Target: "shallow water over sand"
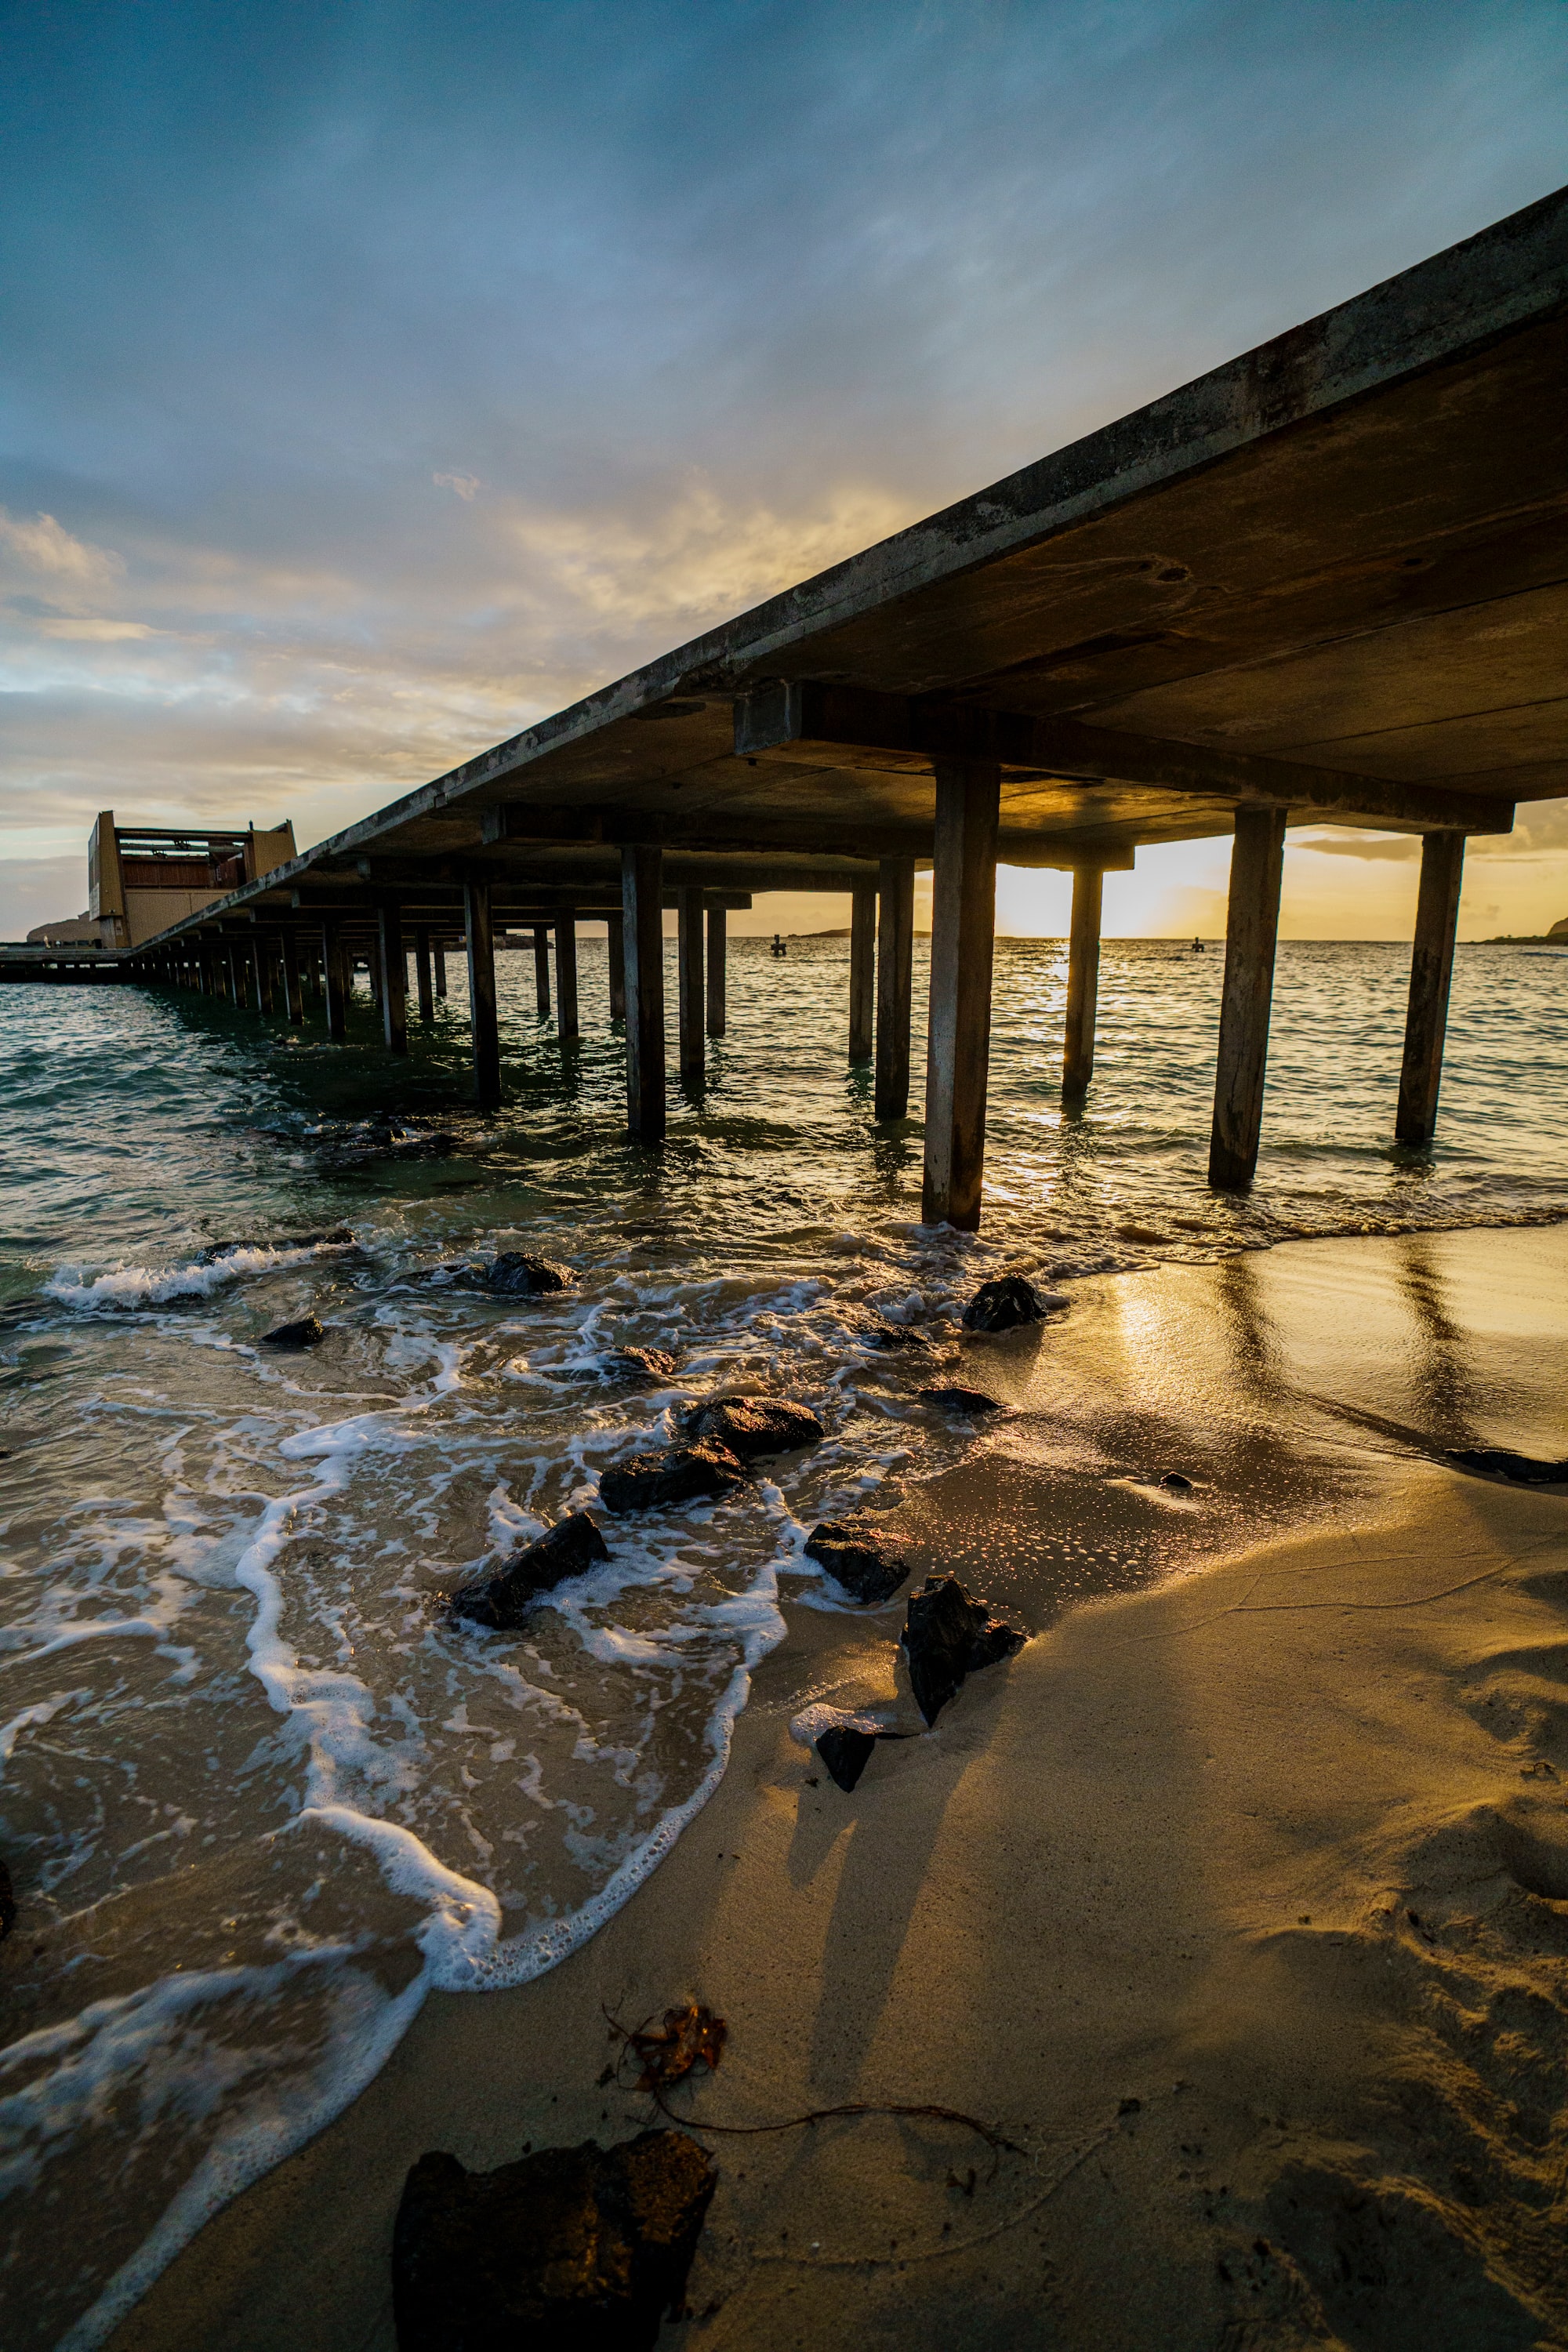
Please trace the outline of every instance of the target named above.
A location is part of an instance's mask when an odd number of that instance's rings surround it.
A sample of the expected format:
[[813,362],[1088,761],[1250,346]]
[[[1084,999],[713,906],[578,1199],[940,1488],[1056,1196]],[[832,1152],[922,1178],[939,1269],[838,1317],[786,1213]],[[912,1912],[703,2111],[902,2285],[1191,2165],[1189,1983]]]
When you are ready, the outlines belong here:
[[[12,2246],[6,2344],[89,2343],[210,2207],[314,2128],[378,2067],[427,1988],[520,1981],[571,1947],[651,1867],[721,1769],[727,1725],[789,1607],[840,1605],[799,1550],[815,1519],[861,1504],[891,1513],[917,1566],[953,1565],[1034,1630],[1068,1601],[1182,1570],[1307,1515],[1365,1516],[1415,1440],[1568,1446],[1548,1401],[1563,1393],[1561,1229],[1518,1234],[1489,1268],[1440,1228],[1568,1216],[1560,963],[1500,950],[1461,952],[1440,1151],[1427,1160],[1389,1148],[1405,958],[1394,949],[1283,949],[1262,1171],[1248,1202],[1218,1201],[1201,1183],[1221,958],[1108,946],[1100,1072],[1089,1111],[1066,1122],[1054,1084],[1062,1013],[1060,950],[1020,941],[1000,948],[988,1230],[977,1242],[919,1228],[919,1124],[880,1134],[842,1054],[846,943],[771,959],[750,944],[732,955],[731,1034],[658,1155],[619,1137],[620,1044],[603,1021],[602,949],[584,947],[584,1040],[567,1053],[531,1014],[531,963],[506,961],[508,1108],[491,1123],[466,1108],[460,996],[405,1067],[387,1061],[363,1003],[346,1051],[190,999],[14,988],[0,996],[12,1187],[5,1345],[9,1459],[0,1636],[0,1835],[24,1907],[0,1963],[10,2023],[0,2087],[0,2174]],[[614,1559],[538,1612],[523,1640],[451,1630],[431,1596],[595,1491],[601,1468],[667,1433],[680,1396],[750,1383],[804,1397],[828,1424],[822,1448],[770,1466],[742,1501],[607,1526]],[[952,1313],[983,1272],[1023,1262],[1070,1300],[1041,1332],[960,1347]],[[542,1302],[497,1301],[451,1285],[441,1266],[498,1246],[539,1246],[574,1266],[576,1288]],[[1008,1410],[978,1433],[919,1403],[935,1370],[984,1384]],[[669,1390],[632,1388],[605,1360],[628,1339],[673,1348],[682,1369]],[[1408,1233],[1373,1253],[1234,1254],[1300,1234]],[[331,1336],[304,1358],[258,1350],[263,1331],[313,1307]],[[879,1354],[863,1337],[873,1313],[921,1326],[935,1350]],[[258,1246],[202,1265],[203,1247],[234,1238]],[[346,1223],[353,1244],[287,1244]]]

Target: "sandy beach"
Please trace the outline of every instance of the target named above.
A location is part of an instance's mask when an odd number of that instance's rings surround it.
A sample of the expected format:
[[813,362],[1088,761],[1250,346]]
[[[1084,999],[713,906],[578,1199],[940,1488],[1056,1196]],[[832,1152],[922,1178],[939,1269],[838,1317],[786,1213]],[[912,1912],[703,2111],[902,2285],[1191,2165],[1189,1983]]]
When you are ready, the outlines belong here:
[[[837,1790],[788,1727],[805,1699],[856,1705],[892,1697],[899,1611],[866,1621],[799,1610],[757,1676],[721,1788],[651,1881],[589,1945],[536,1984],[483,1999],[434,1995],[379,2078],[333,2126],[211,2222],[114,2336],[116,2352],[393,2346],[389,2236],[408,2166],[436,2147],[482,2168],[545,2145],[623,2138],[658,2118],[647,2099],[601,2079],[616,2053],[605,2015],[630,2025],[694,1998],[729,2021],[725,2063],[672,2095],[689,2127],[766,2126],[840,2103],[951,2108],[1014,2143],[1000,2149],[963,2121],[870,2115],[710,2141],[721,2174],[680,2320],[660,2342],[723,2347],[910,2346],[1520,2347],[1568,2341],[1561,2244],[1568,2016],[1568,1523],[1563,1495],[1475,1479],[1373,1434],[1344,1460],[1345,1506],[1299,1529],[1055,1615],[1011,1664],[972,1679],[931,1736],[880,1747],[853,1795]],[[1537,1451],[1561,1419],[1564,1239],[1558,1231],[1426,1239],[1446,1286],[1449,1356],[1468,1367],[1469,1426],[1495,1444],[1500,1399]],[[1366,1419],[1390,1390],[1388,1328],[1374,1297],[1409,1285],[1405,1244],[1302,1244],[1258,1261],[1274,1391],[1318,1371]],[[1121,1318],[1157,1337],[1226,1268],[1121,1277]],[[1346,1310],[1323,1324],[1323,1285]]]

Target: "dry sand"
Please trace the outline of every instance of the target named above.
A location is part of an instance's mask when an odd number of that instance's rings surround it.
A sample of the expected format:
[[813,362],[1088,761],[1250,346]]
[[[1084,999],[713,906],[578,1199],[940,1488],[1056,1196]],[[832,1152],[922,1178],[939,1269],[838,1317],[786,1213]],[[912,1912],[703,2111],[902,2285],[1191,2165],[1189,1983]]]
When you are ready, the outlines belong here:
[[1561,2259],[1568,2110],[1568,1500],[1409,1463],[1359,1523],[1264,1546],[1156,1589],[1074,1611],[959,1696],[931,1737],[879,1748],[852,1797],[837,1790],[787,1729],[803,1691],[856,1701],[891,1691],[893,1616],[877,1626],[801,1612],[760,1674],[720,1791],[652,1881],[585,1949],[532,1987],[486,1998],[434,1997],[381,2076],[336,2126],[212,2222],[113,2337],[114,2352],[381,2352],[393,2345],[387,2248],[407,2167],[432,2147],[487,2168],[542,2144],[624,2137],[652,2120],[648,2102],[598,2080],[613,2053],[605,2011],[635,2024],[679,1999],[703,2000],[729,2021],[725,2064],[674,2099],[689,2123],[763,2124],[843,2101],[945,2105],[999,2128],[1024,2151],[997,2154],[962,2124],[875,2116],[711,2143],[722,2173],[690,2284],[693,2319],[666,2326],[661,2347],[876,2348],[1356,2347],[1356,2352],[1495,2352],[1568,2342],[1568,2268]]

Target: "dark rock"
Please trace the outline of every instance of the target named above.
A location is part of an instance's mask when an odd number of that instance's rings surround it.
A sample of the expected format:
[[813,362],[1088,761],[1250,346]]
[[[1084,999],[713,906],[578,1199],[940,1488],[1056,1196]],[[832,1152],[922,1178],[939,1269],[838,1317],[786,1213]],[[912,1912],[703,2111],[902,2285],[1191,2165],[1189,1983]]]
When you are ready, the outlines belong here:
[[595,1522],[587,1512],[570,1512],[543,1535],[522,1547],[500,1570],[456,1590],[448,1602],[454,1615],[498,1631],[520,1626],[534,1601],[542,1594],[611,1556]]
[[1506,1449],[1450,1449],[1442,1457],[1457,1467],[1481,1475],[1500,1478],[1514,1484],[1539,1485],[1568,1483],[1568,1460],[1552,1462],[1528,1457]]
[[952,1574],[930,1579],[910,1597],[902,1637],[913,1695],[928,1727],[934,1723],[942,1708],[952,1699],[968,1675],[1014,1654],[1026,1643],[1026,1633],[989,1616],[985,1601],[973,1599]]
[[529,1297],[563,1292],[574,1286],[575,1276],[570,1268],[554,1262],[524,1253],[510,1252],[499,1254],[484,1269],[483,1278],[486,1288],[501,1295]]
[[327,1335],[324,1328],[313,1312],[301,1318],[281,1325],[262,1335],[261,1344],[285,1350],[301,1350],[318,1346]]
[[812,1410],[790,1401],[752,1395],[731,1395],[708,1399],[687,1413],[684,1426],[688,1437],[714,1440],[743,1460],[786,1452],[819,1442],[826,1435],[823,1423]]
[[918,1392],[921,1401],[931,1405],[963,1413],[975,1414],[1000,1410],[999,1402],[984,1392],[965,1385],[954,1385],[923,1387]]
[[854,1790],[877,1742],[876,1734],[848,1724],[834,1724],[827,1726],[813,1745],[835,1784],[847,1792]]
[[607,1368],[626,1376],[661,1382],[674,1379],[679,1370],[675,1358],[663,1350],[629,1346],[615,1351],[607,1360]]
[[488,2173],[470,2173],[450,2154],[426,2154],[410,2169],[397,2214],[393,2245],[393,2298],[398,2352],[653,2352],[663,2315],[679,2307],[718,2172],[708,2152],[682,2132],[658,2128],[607,2150],[588,2140],[575,2147],[543,2150]]
[[1044,1319],[1047,1310],[1028,1278],[1019,1274],[1007,1274],[981,1285],[961,1318],[965,1328],[987,1332],[1000,1332]]
[[870,1345],[886,1351],[910,1349],[928,1350],[931,1343],[926,1335],[915,1328],[882,1322],[871,1325],[863,1335]]
[[721,1496],[744,1483],[746,1474],[742,1464],[727,1447],[711,1440],[634,1456],[624,1465],[608,1467],[600,1476],[600,1495],[604,1507],[618,1514]]
[[909,1575],[908,1562],[889,1551],[887,1538],[876,1528],[847,1522],[820,1522],[804,1546],[805,1555],[826,1570],[849,1596],[864,1604],[875,1605],[889,1600]]
[[1158,1483],[1162,1488],[1173,1493],[1191,1493],[1194,1489],[1194,1482],[1183,1474],[1172,1471],[1163,1475]]
[[9,1935],[16,1917],[16,1908],[12,1882],[8,1869],[4,1861],[0,1859],[0,1941]]

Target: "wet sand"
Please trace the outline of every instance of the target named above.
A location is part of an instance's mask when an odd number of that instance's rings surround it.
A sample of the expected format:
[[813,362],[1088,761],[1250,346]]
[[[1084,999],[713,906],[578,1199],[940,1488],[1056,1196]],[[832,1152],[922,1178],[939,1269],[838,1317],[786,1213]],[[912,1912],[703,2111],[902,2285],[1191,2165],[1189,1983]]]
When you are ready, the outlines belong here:
[[[650,2121],[649,2103],[599,2082],[613,2052],[605,2011],[635,2024],[679,1999],[704,2000],[729,2021],[726,2063],[673,2102],[690,2124],[764,2125],[847,2100],[960,2109],[1017,2144],[998,2155],[963,2124],[874,2116],[712,2142],[721,2176],[689,2287],[694,2314],[660,2340],[702,2347],[1510,2347],[1568,2342],[1560,2251],[1568,2096],[1568,1496],[1483,1483],[1425,1457],[1415,1439],[1568,1454],[1568,1234],[1557,1230],[1292,1246],[1260,1257],[1080,1286],[1066,1324],[964,1356],[1015,1408],[965,1465],[904,1496],[894,1517],[925,1562],[942,1549],[1037,1636],[1012,1664],[971,1681],[931,1737],[879,1748],[852,1797],[835,1789],[787,1727],[803,1700],[890,1697],[898,1610],[868,1620],[788,1608],[790,1636],[760,1669],[721,1789],[654,1878],[586,1948],[531,1987],[480,1999],[434,1995],[379,2078],[331,2129],[211,2222],[111,2339],[120,2352],[392,2346],[387,2245],[407,2166],[432,2147],[488,2167],[544,2144],[622,2137]],[[1100,1511],[1147,1515],[1128,1591],[1068,1607],[1090,1587],[1097,1492]],[[1192,1504],[1161,1501],[1152,1483],[1168,1466],[1195,1476]]]

